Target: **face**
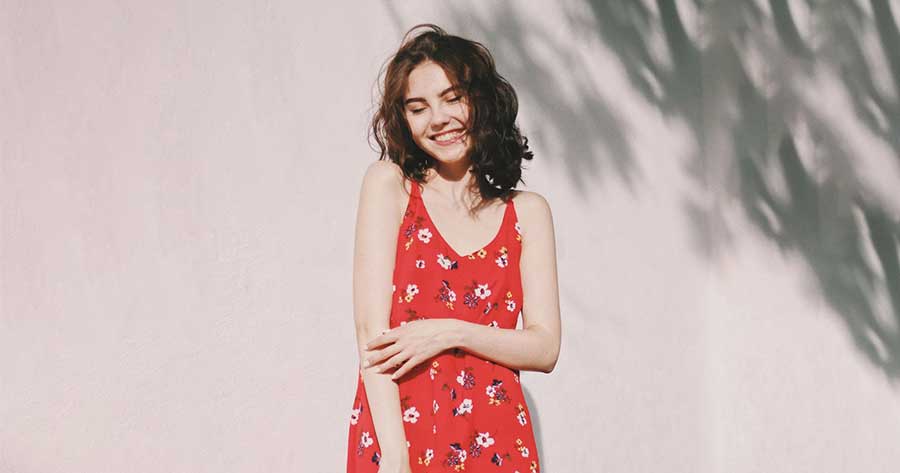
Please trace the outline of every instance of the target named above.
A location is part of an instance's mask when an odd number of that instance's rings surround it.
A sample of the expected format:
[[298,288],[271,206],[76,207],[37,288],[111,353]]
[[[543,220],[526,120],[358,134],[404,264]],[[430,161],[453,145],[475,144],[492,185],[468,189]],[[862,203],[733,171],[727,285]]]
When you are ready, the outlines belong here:
[[466,125],[469,112],[469,103],[460,91],[454,90],[443,69],[434,62],[424,62],[412,70],[409,76],[404,105],[404,114],[414,141],[424,151],[442,163],[449,164],[456,163],[468,159],[467,153],[470,147]]

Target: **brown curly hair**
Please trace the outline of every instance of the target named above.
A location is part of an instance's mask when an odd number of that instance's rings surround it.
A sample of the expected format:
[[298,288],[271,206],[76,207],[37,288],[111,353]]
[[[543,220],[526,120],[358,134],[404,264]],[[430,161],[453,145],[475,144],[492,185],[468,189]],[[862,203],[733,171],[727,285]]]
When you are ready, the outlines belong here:
[[[510,83],[497,73],[494,61],[489,51],[480,43],[449,34],[435,24],[425,23],[412,27],[406,34],[400,48],[389,60],[384,81],[379,80],[380,102],[371,123],[371,130],[380,148],[379,160],[389,159],[398,165],[407,179],[423,183],[427,169],[435,166],[436,160],[420,148],[413,140],[403,112],[403,102],[410,72],[421,63],[431,60],[442,68],[450,81],[468,100],[470,111],[466,127],[472,140],[470,155],[475,184],[482,200],[476,208],[498,197],[506,203],[518,181],[522,181],[522,159],[533,160],[533,153],[528,149],[527,138],[521,134],[515,122],[518,111],[517,95]],[[419,27],[426,27],[426,31],[407,40],[410,34]]]

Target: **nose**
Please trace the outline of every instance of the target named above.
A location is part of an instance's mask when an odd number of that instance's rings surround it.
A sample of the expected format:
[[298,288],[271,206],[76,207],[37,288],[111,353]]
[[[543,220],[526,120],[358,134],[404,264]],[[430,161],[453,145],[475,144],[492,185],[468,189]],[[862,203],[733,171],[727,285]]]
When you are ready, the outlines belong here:
[[440,105],[435,107],[431,119],[431,127],[433,131],[441,131],[450,120],[451,116],[449,108],[445,105]]

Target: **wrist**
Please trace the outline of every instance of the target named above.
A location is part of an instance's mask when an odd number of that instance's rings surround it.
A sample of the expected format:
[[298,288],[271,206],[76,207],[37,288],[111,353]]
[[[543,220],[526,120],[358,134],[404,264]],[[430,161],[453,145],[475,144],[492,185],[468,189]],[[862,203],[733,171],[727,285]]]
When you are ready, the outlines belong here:
[[450,324],[445,333],[445,342],[444,349],[460,348],[464,348],[465,343],[467,336],[469,325],[467,322],[461,320],[451,319],[447,319]]

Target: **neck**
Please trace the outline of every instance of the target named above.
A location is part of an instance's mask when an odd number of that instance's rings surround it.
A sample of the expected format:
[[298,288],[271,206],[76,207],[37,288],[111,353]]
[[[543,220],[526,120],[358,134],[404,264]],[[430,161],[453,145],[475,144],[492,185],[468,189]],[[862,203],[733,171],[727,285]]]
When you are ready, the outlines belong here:
[[427,178],[431,188],[437,193],[445,196],[453,205],[463,207],[469,207],[476,197],[469,190],[470,186],[474,183],[475,175],[470,172],[471,166],[471,162],[466,159],[463,163],[437,163],[436,167],[431,169]]

